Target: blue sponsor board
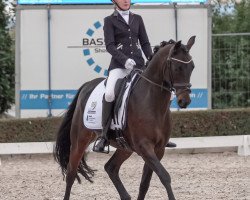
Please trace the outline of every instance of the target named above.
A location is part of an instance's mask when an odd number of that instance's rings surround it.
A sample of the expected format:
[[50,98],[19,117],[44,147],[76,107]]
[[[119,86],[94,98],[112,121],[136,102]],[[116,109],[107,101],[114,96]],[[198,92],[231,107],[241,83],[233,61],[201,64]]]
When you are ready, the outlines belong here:
[[[21,90],[20,95],[20,108],[23,109],[48,109],[49,107],[49,100],[48,102],[49,95],[49,91],[47,90]],[[74,97],[77,92],[77,90],[52,90],[51,93],[51,109],[66,109],[68,106],[72,101]]]
[[[49,95],[49,91],[47,90],[22,90],[20,93],[20,106],[21,110],[32,109],[49,109],[49,105],[48,101]],[[74,97],[77,92],[77,90],[52,90],[51,93],[51,109],[67,109],[68,106],[72,101]],[[208,90],[206,89],[192,89],[192,93],[190,94],[192,102],[189,106],[189,108],[202,108],[200,109],[208,108]],[[171,108],[178,108],[175,98],[171,104]]]
[[[18,0],[18,4],[26,5],[43,4],[110,4],[112,3],[111,0]],[[173,2],[182,3],[204,3],[208,0],[131,0],[132,3],[175,3]]]

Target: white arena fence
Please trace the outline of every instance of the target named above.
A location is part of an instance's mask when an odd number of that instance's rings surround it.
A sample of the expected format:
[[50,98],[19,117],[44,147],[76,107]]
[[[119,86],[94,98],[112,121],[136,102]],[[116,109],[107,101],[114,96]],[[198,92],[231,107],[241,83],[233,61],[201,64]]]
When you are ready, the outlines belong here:
[[[171,138],[171,141],[177,144],[177,148],[166,148],[166,151],[172,153],[195,153],[216,152],[237,151],[240,156],[250,156],[250,135],[238,135],[236,136],[221,136],[199,137],[193,137],[175,138]],[[10,155],[31,154],[52,154],[53,152],[54,142],[30,142],[26,143],[0,143],[0,155]],[[90,145],[88,150],[92,152],[92,145]],[[115,148],[112,147],[109,149],[114,152]]]

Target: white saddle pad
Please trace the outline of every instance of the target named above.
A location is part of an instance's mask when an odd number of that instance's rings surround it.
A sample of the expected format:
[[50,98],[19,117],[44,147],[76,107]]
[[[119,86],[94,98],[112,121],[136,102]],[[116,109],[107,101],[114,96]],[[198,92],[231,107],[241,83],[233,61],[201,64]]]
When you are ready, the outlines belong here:
[[[86,104],[83,116],[83,122],[85,126],[86,127],[90,129],[97,130],[102,129],[102,101],[105,89],[104,80],[102,82],[98,84],[94,90],[92,92]],[[111,126],[110,128],[114,130],[116,129],[114,128],[122,129],[123,126],[125,122],[125,116],[127,108],[125,108],[126,104],[125,105],[129,90],[136,75],[134,75],[131,81],[126,84],[126,89],[124,94],[123,97],[121,106],[118,112],[118,120],[115,124],[113,120],[112,121]]]

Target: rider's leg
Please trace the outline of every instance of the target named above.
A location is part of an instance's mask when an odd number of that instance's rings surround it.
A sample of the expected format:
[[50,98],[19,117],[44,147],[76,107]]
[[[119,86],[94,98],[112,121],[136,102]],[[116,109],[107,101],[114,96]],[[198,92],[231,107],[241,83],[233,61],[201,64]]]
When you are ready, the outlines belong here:
[[112,114],[113,106],[115,98],[115,91],[114,93],[115,85],[116,83],[119,78],[124,78],[130,71],[131,70],[123,69],[114,69],[109,72],[109,76],[107,80],[105,94],[103,100],[102,122],[103,129],[102,131],[102,135],[99,139],[99,141],[95,147],[94,145],[93,151],[100,152],[105,152],[104,149],[108,144],[107,132],[108,132],[112,119]]
[[98,138],[97,144],[93,147],[93,151],[98,152],[100,152],[109,153],[105,151],[105,145],[106,147],[109,143],[108,142],[107,133],[109,129],[111,122],[112,118],[113,102],[107,102],[104,97],[103,99],[102,118],[102,125],[103,129],[102,130],[102,134],[100,138]]

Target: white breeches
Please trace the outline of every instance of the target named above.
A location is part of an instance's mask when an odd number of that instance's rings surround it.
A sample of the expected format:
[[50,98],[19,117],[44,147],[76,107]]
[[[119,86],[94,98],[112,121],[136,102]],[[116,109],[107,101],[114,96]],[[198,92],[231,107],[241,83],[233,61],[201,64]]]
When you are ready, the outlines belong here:
[[115,100],[115,86],[118,79],[123,78],[131,72],[131,69],[125,69],[118,68],[111,70],[107,79],[105,94],[105,99],[107,102],[111,102]]

